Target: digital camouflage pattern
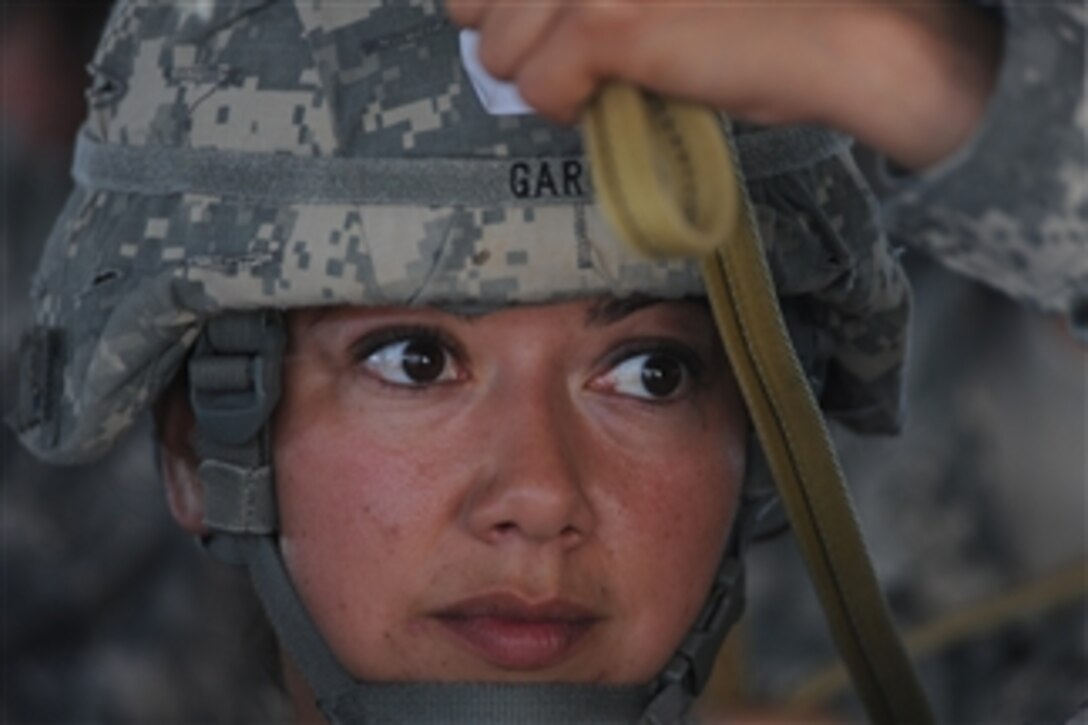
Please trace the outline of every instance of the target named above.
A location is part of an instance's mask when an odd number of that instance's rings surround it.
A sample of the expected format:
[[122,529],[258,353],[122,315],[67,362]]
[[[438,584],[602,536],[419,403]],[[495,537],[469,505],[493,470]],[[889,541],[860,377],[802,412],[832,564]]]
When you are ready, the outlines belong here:
[[[389,3],[246,2],[130,2],[117,5],[92,65],[95,77],[75,175],[78,183],[48,242],[34,288],[38,327],[24,357],[29,392],[15,419],[24,441],[39,455],[55,462],[80,462],[102,454],[167,385],[208,317],[225,310],[339,304],[516,304],[604,294],[676,297],[702,293],[697,266],[686,260],[648,261],[634,255],[608,231],[593,203],[578,132],[530,116],[491,116],[483,110],[462,68],[457,33],[433,2]],[[874,203],[846,150],[794,173],[761,178],[749,152],[766,131],[741,127],[737,140],[765,242],[796,342],[829,411],[861,429],[890,430],[897,425],[909,297],[904,276],[875,222]]]
[[873,177],[889,200],[885,206],[887,226],[894,240],[924,249],[946,265],[1037,308],[1067,317],[1083,341],[1088,342],[1088,97],[1085,70],[1088,5],[1072,0],[1045,2],[1006,2],[999,3],[1005,27],[1002,63],[994,92],[983,120],[970,143],[955,156],[921,174],[902,176],[885,169]]

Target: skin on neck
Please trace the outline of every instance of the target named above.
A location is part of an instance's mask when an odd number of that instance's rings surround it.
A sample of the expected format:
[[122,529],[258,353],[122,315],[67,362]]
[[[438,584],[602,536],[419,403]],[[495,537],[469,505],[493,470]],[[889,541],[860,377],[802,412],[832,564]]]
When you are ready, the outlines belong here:
[[285,684],[291,703],[294,721],[302,725],[321,725],[328,722],[317,706],[314,695],[305,679],[291,657],[281,649],[280,659]]

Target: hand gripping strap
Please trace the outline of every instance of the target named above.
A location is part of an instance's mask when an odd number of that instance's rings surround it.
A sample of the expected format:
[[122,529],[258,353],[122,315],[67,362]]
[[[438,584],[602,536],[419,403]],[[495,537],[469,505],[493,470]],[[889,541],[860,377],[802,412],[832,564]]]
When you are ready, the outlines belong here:
[[715,319],[836,642],[872,721],[919,724],[933,720],[922,690],[893,625],[870,562],[829,436],[790,342],[778,305],[751,210],[716,114],[688,103],[659,100],[631,86],[617,83],[606,86],[589,107],[585,125],[595,184],[607,214],[619,231],[637,247],[656,254],[679,253],[699,257]]

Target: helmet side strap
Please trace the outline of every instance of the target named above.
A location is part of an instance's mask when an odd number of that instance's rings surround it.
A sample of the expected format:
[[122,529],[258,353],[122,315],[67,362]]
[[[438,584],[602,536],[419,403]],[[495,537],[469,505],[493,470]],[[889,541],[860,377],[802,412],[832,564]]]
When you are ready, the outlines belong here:
[[205,507],[204,523],[210,533],[203,542],[210,552],[225,562],[246,567],[264,609],[278,637],[304,675],[319,704],[330,701],[357,684],[332,653],[294,589],[278,548],[278,527],[269,421],[281,394],[282,357],[286,338],[281,314],[264,310],[256,312],[235,313],[211,319],[201,334],[188,365],[191,404],[196,422],[196,448],[201,461],[198,471],[204,487]]
[[743,527],[735,526],[706,600],[694,623],[668,663],[652,684],[653,698],[640,720],[640,725],[660,725],[682,721],[695,698],[699,695],[709,680],[719,650],[727,634],[743,612],[745,601],[743,554],[749,536]]
[[281,392],[280,368],[285,341],[282,319],[278,313],[263,311],[228,315],[210,320],[197,343],[188,366],[191,405],[197,425],[196,446],[201,461],[199,473],[205,489],[205,524],[209,530],[245,534],[274,534],[278,527],[268,422]]

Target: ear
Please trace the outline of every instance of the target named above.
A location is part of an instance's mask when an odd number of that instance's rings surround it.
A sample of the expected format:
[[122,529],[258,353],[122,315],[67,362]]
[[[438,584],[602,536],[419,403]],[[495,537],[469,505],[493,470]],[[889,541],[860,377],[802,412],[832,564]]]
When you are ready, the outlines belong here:
[[173,517],[186,532],[199,535],[207,532],[203,523],[204,513],[204,489],[198,474],[199,459],[195,452],[192,442],[195,422],[188,400],[186,385],[173,385],[156,407],[155,414],[159,452],[160,470],[165,486],[168,503]]

